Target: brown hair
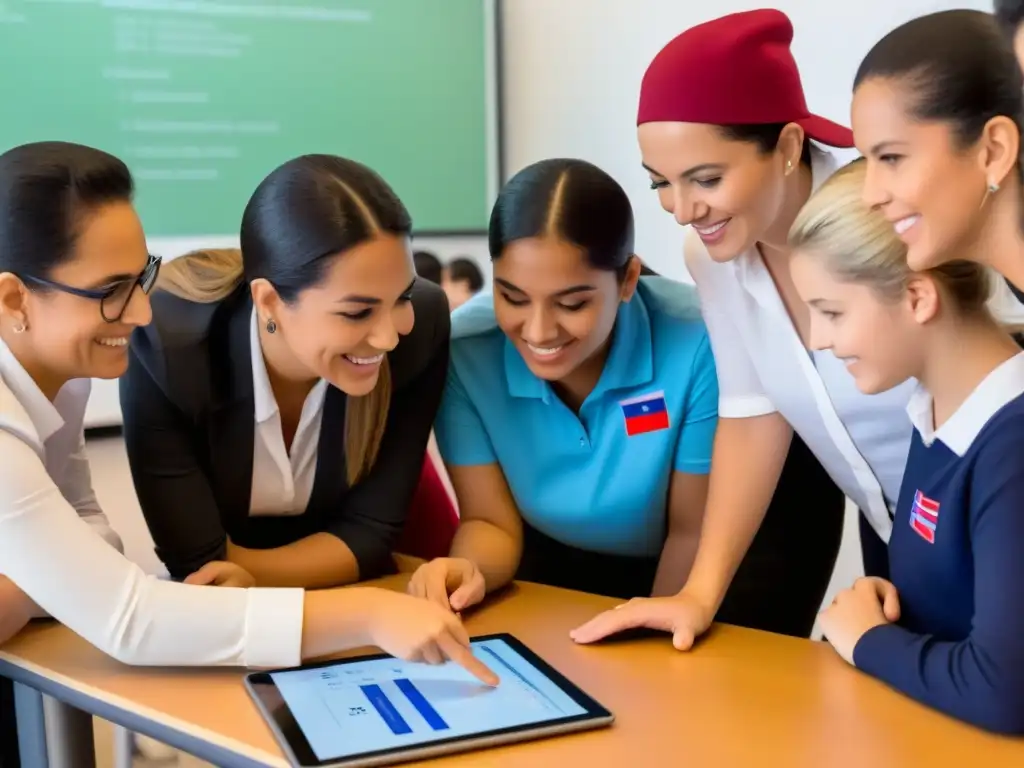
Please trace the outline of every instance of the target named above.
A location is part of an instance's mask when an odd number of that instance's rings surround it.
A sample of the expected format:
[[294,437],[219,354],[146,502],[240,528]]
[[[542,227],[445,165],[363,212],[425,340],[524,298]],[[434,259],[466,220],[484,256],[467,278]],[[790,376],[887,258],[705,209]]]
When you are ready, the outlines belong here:
[[[199,303],[211,303],[223,300],[244,282],[242,252],[238,249],[201,249],[163,263],[156,287],[182,299]],[[377,458],[385,429],[390,405],[391,379],[388,359],[385,355],[380,369],[377,383],[371,392],[361,397],[347,397],[345,425],[345,457],[348,485],[353,486],[371,470]]]

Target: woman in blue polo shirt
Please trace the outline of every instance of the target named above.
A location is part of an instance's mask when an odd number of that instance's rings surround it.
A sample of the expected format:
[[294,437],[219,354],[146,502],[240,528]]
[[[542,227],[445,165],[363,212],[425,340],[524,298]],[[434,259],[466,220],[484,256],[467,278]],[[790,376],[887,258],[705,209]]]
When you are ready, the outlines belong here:
[[824,634],[844,659],[913,698],[972,724],[1000,732],[1024,733],[1024,483],[1024,353],[985,308],[990,286],[984,266],[955,260],[927,272],[912,272],[907,263],[908,250],[882,212],[862,202],[867,163],[859,160],[834,175],[806,205],[791,230],[794,281],[802,299],[811,306],[814,347],[829,349],[845,361],[860,390],[867,394],[885,391],[910,378],[919,382],[907,408],[914,431],[889,546],[890,581],[867,577],[840,594],[820,618]]
[[502,191],[493,211],[489,235],[495,282],[493,294],[476,297],[453,315],[451,364],[435,432],[460,505],[461,523],[449,556],[423,565],[411,579],[410,591],[460,611],[516,578],[620,597],[675,593],[682,585],[695,552],[707,491],[707,478],[717,415],[718,390],[712,354],[691,287],[654,276],[641,277],[641,264],[633,254],[633,215],[627,195],[611,177],[584,161],[559,159],[540,162],[518,173]]

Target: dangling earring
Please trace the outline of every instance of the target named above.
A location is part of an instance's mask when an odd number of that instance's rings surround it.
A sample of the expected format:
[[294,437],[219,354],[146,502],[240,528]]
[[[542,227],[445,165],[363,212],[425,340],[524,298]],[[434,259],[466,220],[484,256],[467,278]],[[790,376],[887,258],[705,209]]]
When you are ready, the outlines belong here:
[[277,331],[277,326],[276,322],[272,319],[268,319],[266,323],[266,330],[269,334],[273,334]]
[[987,185],[986,190],[978,210],[982,209],[991,195],[999,191],[1000,187],[997,183],[993,182],[989,182]]

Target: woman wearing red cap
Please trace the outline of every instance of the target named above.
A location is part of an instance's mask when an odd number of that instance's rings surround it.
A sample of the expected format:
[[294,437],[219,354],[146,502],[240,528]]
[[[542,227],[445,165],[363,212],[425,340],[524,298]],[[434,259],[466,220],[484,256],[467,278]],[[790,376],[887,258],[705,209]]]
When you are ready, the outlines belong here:
[[[830,351],[810,351],[810,312],[795,291],[790,273],[787,233],[809,194],[838,168],[836,160],[809,140],[839,148],[853,145],[851,131],[808,111],[790,44],[794,30],[786,15],[773,9],[731,14],[685,31],[659,53],[643,77],[637,130],[644,163],[663,207],[682,225],[693,225],[683,247],[687,265],[699,291],[717,365],[720,386],[719,423],[701,542],[686,586],[676,597],[635,601],[597,618],[572,634],[578,642],[589,642],[630,627],[645,626],[672,632],[676,647],[686,649],[715,619],[750,625],[746,615],[760,601],[768,611],[802,616],[799,634],[809,634],[829,580],[840,537],[844,501],[831,483],[821,481],[822,469],[861,510],[861,535],[867,573],[886,575],[886,547],[912,429],[905,410],[911,384],[874,396],[860,394],[846,368],[856,362],[836,358]],[[758,539],[743,565],[749,576],[731,588],[730,597],[748,591],[750,601],[734,616],[720,612],[723,597],[760,528]],[[772,528],[782,529],[782,536],[764,541]]]

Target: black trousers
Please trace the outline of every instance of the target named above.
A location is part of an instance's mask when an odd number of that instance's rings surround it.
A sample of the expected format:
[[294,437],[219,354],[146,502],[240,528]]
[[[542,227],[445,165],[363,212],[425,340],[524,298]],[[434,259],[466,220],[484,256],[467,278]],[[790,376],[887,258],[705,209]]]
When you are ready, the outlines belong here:
[[[715,620],[800,637],[809,637],[833,571],[842,536],[845,498],[801,440],[794,436],[780,481],[761,528],[740,567]],[[631,558],[599,554],[577,549],[552,539],[525,524],[523,556],[515,578],[622,599],[650,595],[659,558]]]
[[864,570],[866,576],[872,576],[890,580],[888,545],[879,537],[870,524],[862,511],[859,516],[859,530]]
[[20,768],[20,763],[14,705],[13,684],[9,679],[0,676],[0,768]]
[[523,554],[516,576],[517,580],[528,581],[568,589],[623,599],[650,595],[658,565],[658,558],[638,558],[601,554],[572,547],[547,536],[524,522]]
[[832,575],[842,539],[846,498],[801,439],[794,435],[781,477],[762,525],[739,568],[716,617],[716,621],[798,637],[809,637]]

